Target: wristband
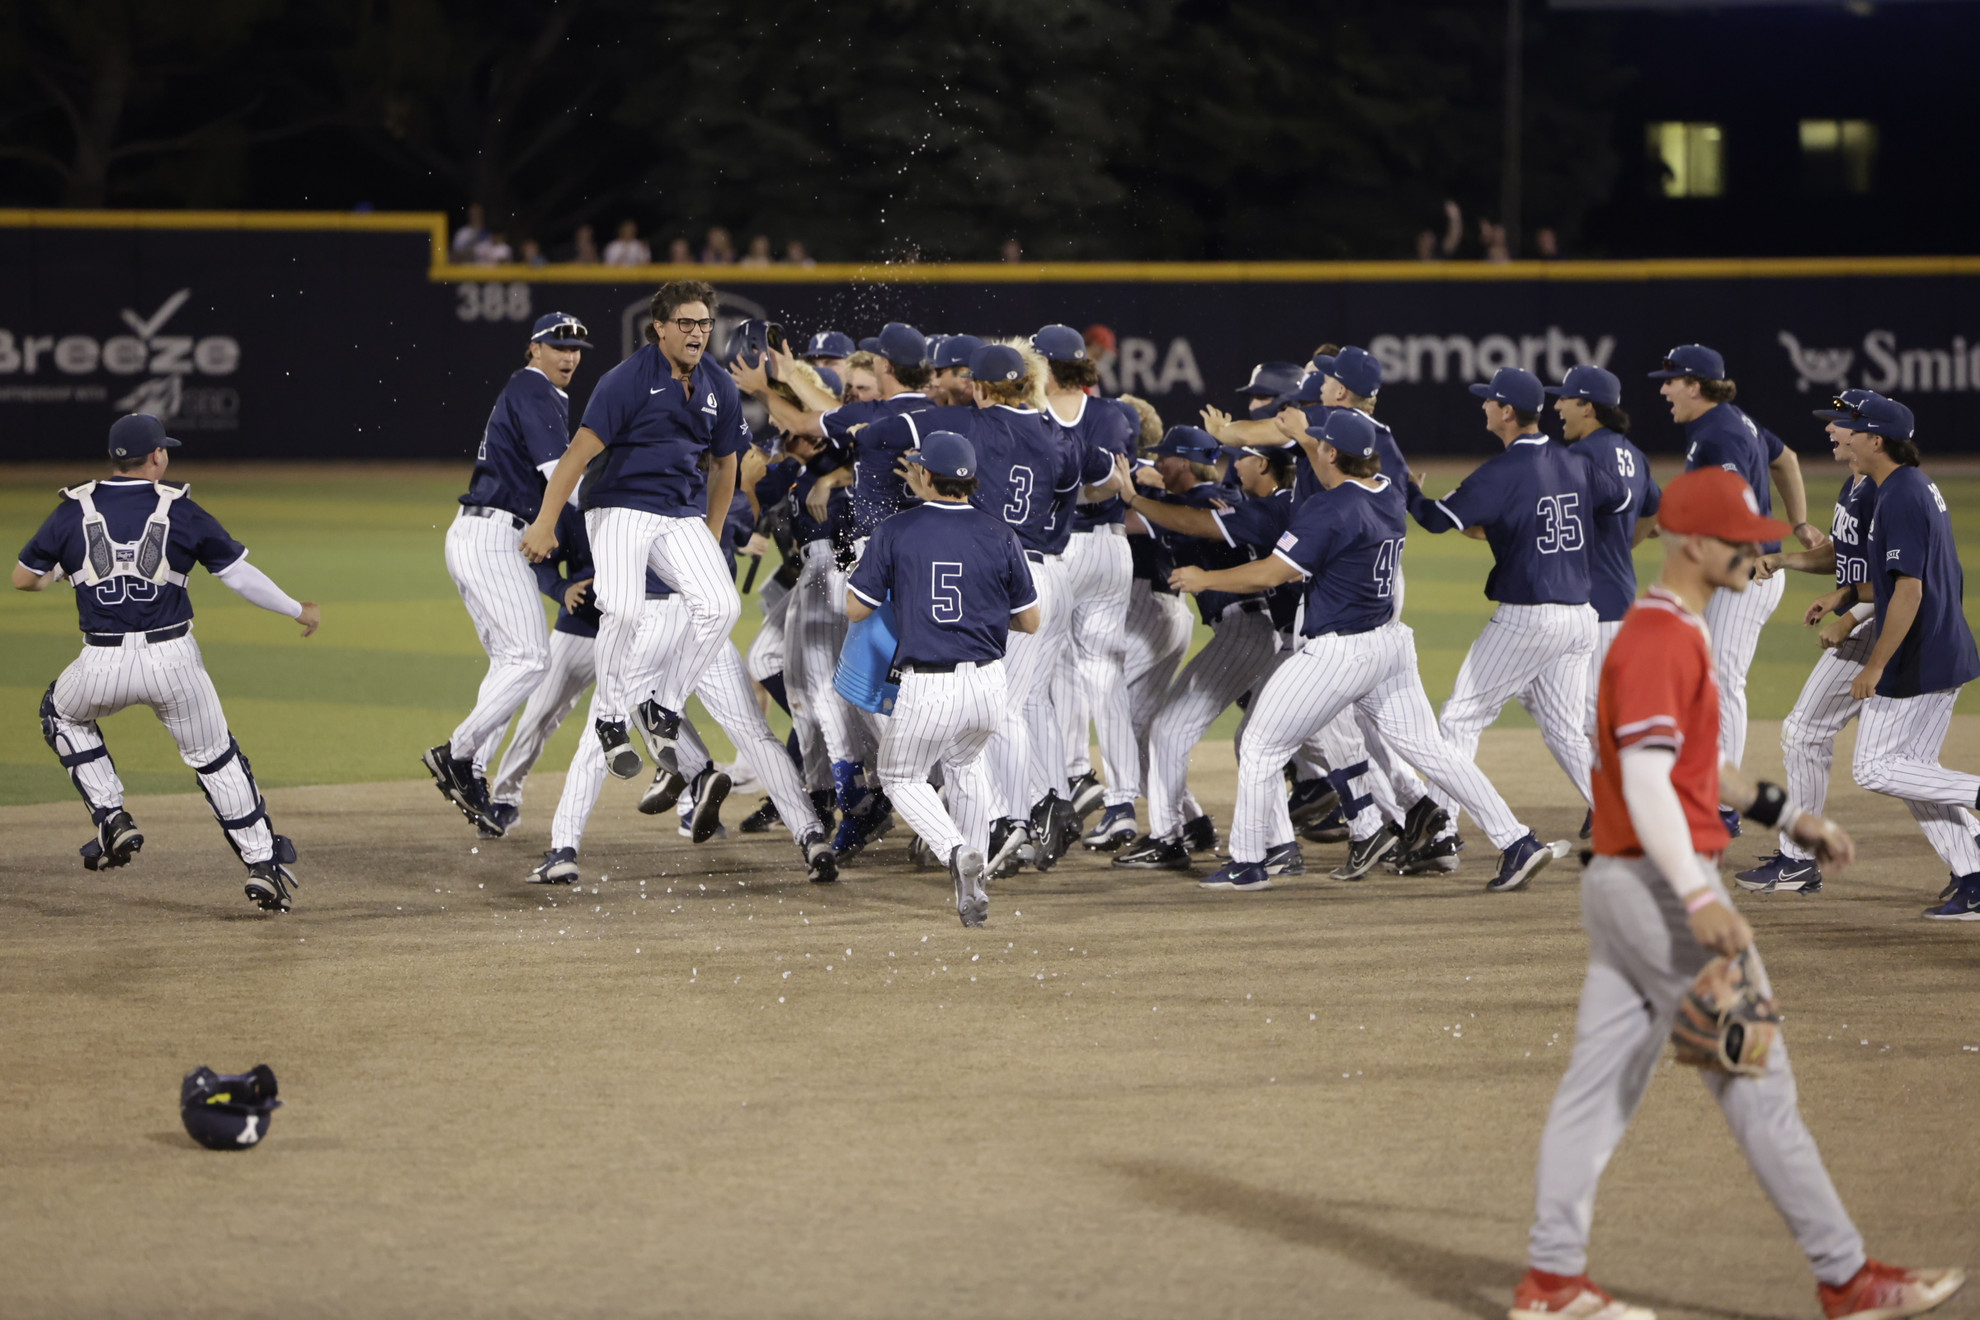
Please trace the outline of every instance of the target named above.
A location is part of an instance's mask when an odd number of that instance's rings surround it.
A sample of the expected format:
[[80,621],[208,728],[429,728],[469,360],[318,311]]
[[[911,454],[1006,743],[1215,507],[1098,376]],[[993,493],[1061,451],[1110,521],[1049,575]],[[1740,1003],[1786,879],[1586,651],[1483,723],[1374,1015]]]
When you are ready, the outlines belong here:
[[1755,784],[1755,799],[1741,814],[1766,828],[1776,828],[1788,803],[1786,792],[1779,785],[1766,781],[1761,781]]
[[1694,915],[1705,907],[1719,902],[1718,894],[1709,888],[1702,890],[1685,902],[1685,909],[1688,915]]

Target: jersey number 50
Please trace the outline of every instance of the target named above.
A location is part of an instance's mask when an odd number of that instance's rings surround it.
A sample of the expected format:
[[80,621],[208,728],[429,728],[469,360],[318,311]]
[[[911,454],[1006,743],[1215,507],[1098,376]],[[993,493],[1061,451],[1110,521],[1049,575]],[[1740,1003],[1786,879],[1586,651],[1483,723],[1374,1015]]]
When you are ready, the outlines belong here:
[[1575,512],[1579,502],[1579,493],[1542,496],[1535,507],[1541,530],[1534,540],[1540,553],[1550,554],[1581,549],[1583,543],[1582,526]]
[[963,572],[963,563],[935,561],[931,565],[931,614],[936,623],[952,624],[961,622],[963,618],[961,583]]

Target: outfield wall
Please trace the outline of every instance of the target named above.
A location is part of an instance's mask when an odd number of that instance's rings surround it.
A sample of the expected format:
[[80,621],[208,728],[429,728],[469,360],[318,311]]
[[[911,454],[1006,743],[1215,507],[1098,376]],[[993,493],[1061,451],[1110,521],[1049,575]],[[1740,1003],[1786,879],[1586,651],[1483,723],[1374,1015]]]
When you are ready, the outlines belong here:
[[1414,453],[1490,452],[1466,384],[1506,365],[1526,365],[1551,381],[1577,362],[1595,361],[1618,372],[1645,448],[1675,453],[1681,438],[1644,375],[1672,344],[1701,339],[1724,352],[1748,410],[1800,449],[1820,451],[1819,426],[1807,414],[1843,385],[1885,389],[1915,408],[1926,453],[1980,450],[1980,258],[1668,262],[1097,264],[725,268],[463,267],[446,264],[444,216],[426,215],[0,212],[0,460],[55,460],[97,451],[109,420],[124,410],[158,411],[207,458],[460,458],[471,454],[499,383],[520,363],[529,321],[547,309],[574,312],[592,328],[597,347],[572,389],[576,412],[600,371],[634,347],[646,297],[662,279],[695,272],[719,284],[723,316],[769,315],[801,333],[829,326],[862,335],[895,318],[935,331],[1011,336],[1051,321],[1110,325],[1121,343],[1107,383],[1151,398],[1169,422],[1193,421],[1205,401],[1228,407],[1256,360],[1302,357],[1323,339],[1364,344],[1385,362],[1381,414]]

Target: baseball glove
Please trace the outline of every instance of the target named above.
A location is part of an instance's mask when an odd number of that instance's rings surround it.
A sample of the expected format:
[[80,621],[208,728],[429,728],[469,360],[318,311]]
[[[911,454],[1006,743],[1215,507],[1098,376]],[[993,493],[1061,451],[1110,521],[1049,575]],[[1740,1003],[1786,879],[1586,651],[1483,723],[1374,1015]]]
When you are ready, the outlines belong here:
[[1750,948],[1733,957],[1714,958],[1700,973],[1680,1003],[1672,1033],[1678,1063],[1745,1076],[1761,1076],[1766,1072],[1769,1053],[1779,1035],[1779,1019],[1774,999],[1760,993],[1750,962]]

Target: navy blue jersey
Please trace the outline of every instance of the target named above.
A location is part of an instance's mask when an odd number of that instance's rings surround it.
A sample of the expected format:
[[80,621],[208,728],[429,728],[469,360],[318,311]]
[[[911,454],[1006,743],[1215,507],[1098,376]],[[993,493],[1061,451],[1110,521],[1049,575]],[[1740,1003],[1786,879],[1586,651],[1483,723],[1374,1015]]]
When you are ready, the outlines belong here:
[[573,582],[595,578],[595,573],[583,517],[575,508],[567,505],[560,513],[556,529],[557,545],[550,558],[532,565],[542,593],[556,603],[557,614],[553,627],[555,631],[586,638],[595,638],[602,616],[593,593],[588,593],[575,613],[565,605],[565,592]]
[[[80,628],[87,632],[117,633],[158,630],[191,620],[194,614],[184,585],[118,575],[75,590]],[[206,510],[184,496],[172,500],[165,558],[168,570],[183,577],[197,565],[217,574],[247,553]],[[83,567],[87,553],[81,505],[64,497],[19,555],[19,563],[39,575],[60,565],[72,579]],[[120,544],[138,541],[158,506],[158,488],[151,482],[136,478],[112,477],[96,481],[92,498],[110,540]]]
[[[919,446],[921,436],[944,427],[936,425],[929,415],[963,411],[959,409],[937,408],[921,394],[906,394],[884,402],[901,406],[859,427],[846,442],[853,458],[855,475],[850,498],[851,535],[855,539],[868,536],[880,521],[919,502],[896,470],[904,455]],[[830,416],[834,417],[856,406],[863,409],[880,407],[876,402],[846,406]]]
[[1303,636],[1365,632],[1394,620],[1396,612],[1395,581],[1404,547],[1406,526],[1403,510],[1387,488],[1391,484],[1386,477],[1376,477],[1374,490],[1351,479],[1300,503],[1273,553],[1299,570],[1307,584]]
[[1148,534],[1130,532],[1127,538],[1130,549],[1133,579],[1147,581],[1155,592],[1173,595],[1175,591],[1169,585],[1169,579],[1175,565],[1172,554],[1160,529],[1153,529]]
[[822,414],[822,425],[827,438],[842,450],[850,450],[856,429],[900,414],[927,410],[936,406],[925,394],[918,391],[904,391],[883,400],[860,400],[849,402]]
[[[1686,471],[1708,466],[1720,466],[1739,474],[1753,489],[1761,515],[1772,516],[1769,464],[1781,454],[1784,443],[1770,431],[1757,425],[1738,406],[1729,403],[1716,405],[1683,426],[1687,437]],[[1774,553],[1780,549],[1779,541],[1762,544],[1763,553]]]
[[832,536],[835,523],[847,512],[846,495],[843,489],[834,491],[828,500],[826,520],[820,521],[812,516],[808,503],[809,497],[819,478],[840,468],[844,464],[841,456],[830,450],[822,450],[801,467],[790,484],[788,498],[792,512],[791,530],[794,541],[801,546],[817,540],[829,540]]
[[1047,541],[1043,548],[1047,553],[1062,554],[1068,545],[1075,526],[1077,501],[1083,486],[1106,482],[1113,473],[1114,451],[1089,444],[1086,438],[1074,430],[1061,426],[1046,413],[1064,458],[1053,491],[1051,513],[1046,526]]
[[[1270,554],[1270,547],[1231,542],[1227,537],[1216,540],[1171,533],[1164,536],[1176,565],[1192,565],[1211,571],[1235,567]],[[1250,501],[1243,491],[1212,482],[1200,482],[1178,495],[1164,493],[1156,497],[1163,501],[1215,512],[1214,505],[1220,502],[1241,510]],[[1199,611],[1204,623],[1216,623],[1229,606],[1247,598],[1258,599],[1263,593],[1234,593],[1223,591],[1205,591],[1196,594]]]
[[751,441],[735,380],[705,356],[695,367],[687,387],[674,378],[672,366],[656,346],[649,344],[604,374],[588,400],[581,422],[604,442],[607,449],[583,483],[581,502],[584,508],[626,507],[671,517],[706,516],[707,489],[701,460],[739,454]]
[[[1272,552],[1291,523],[1296,504],[1293,491],[1288,487],[1266,497],[1248,499],[1225,512],[1216,514],[1218,526],[1229,548],[1250,548],[1259,556]],[[1286,633],[1293,628],[1303,590],[1297,583],[1288,583],[1265,593],[1276,630]]]
[[1620,510],[1630,496],[1613,467],[1597,468],[1581,456],[1539,434],[1519,438],[1475,470],[1451,494],[1435,502],[1412,487],[1408,510],[1426,530],[1436,533],[1482,526],[1496,561],[1484,588],[1488,599],[1507,604],[1587,604],[1591,600],[1587,524],[1596,511]]
[[[1835,505],[1830,533],[1835,556],[1835,581],[1838,588],[1869,582],[1868,559],[1865,542],[1876,507],[1879,487],[1870,478],[1852,473],[1844,482]],[[1848,613],[1848,606],[1842,606],[1835,613]]]
[[460,504],[500,508],[527,521],[536,518],[548,473],[570,444],[568,396],[535,367],[524,367],[513,373],[499,395],[484,430],[468,492],[460,498]]
[[[1088,397],[1079,416],[1069,423],[1061,422],[1061,426],[1069,430],[1081,431],[1090,446],[1130,458],[1135,456],[1141,416],[1130,405],[1117,400]],[[1125,521],[1126,507],[1118,495],[1111,495],[1103,500],[1076,504],[1074,512],[1074,529],[1078,530],[1098,525],[1119,524]]]
[[[1050,554],[1054,492],[1078,480],[1074,457],[1060,445],[1054,424],[1047,421],[1035,410],[999,405],[983,408],[947,408],[938,410],[941,428],[954,430],[970,439],[977,455],[980,483],[971,503],[1010,524],[1025,549]],[[923,418],[923,426],[937,426],[937,418]]]
[[1880,483],[1866,544],[1878,624],[1881,630],[1896,580],[1900,576],[1920,579],[1923,597],[1915,621],[1887,665],[1875,691],[1882,697],[1908,697],[1955,688],[1980,676],[1980,655],[1963,613],[1963,575],[1947,506],[1938,488],[1916,467],[1899,467]]
[[[1406,509],[1406,491],[1410,478],[1407,463],[1391,430],[1383,423],[1375,421],[1376,435],[1375,439],[1376,453],[1380,461],[1379,474],[1389,478],[1389,484],[1382,493]],[[1300,503],[1322,489],[1303,448],[1296,446],[1295,471],[1293,486],[1295,503]],[[1328,415],[1337,409],[1331,406],[1314,404],[1304,408],[1310,428],[1324,427]]]
[[892,598],[899,640],[895,661],[900,664],[983,663],[1003,658],[1010,618],[1036,603],[1036,593],[1024,552],[1011,526],[970,504],[934,500],[890,517],[876,526],[848,587],[875,609]]
[[1627,502],[1619,509],[1593,511],[1589,522],[1589,547],[1590,601],[1602,622],[1620,621],[1636,597],[1637,589],[1633,552],[1636,525],[1641,517],[1654,515],[1660,506],[1661,489],[1650,473],[1646,456],[1625,435],[1600,427],[1568,448],[1594,465],[1612,469],[1627,492]]

